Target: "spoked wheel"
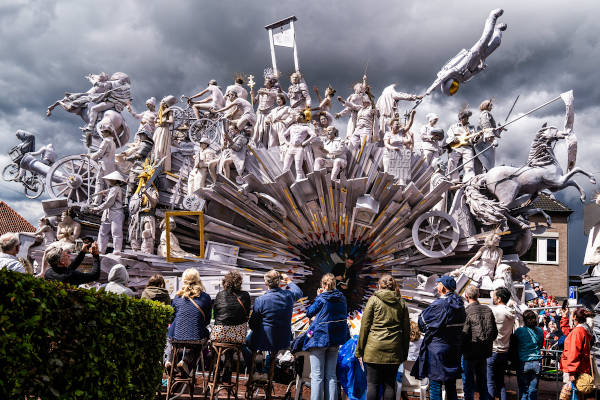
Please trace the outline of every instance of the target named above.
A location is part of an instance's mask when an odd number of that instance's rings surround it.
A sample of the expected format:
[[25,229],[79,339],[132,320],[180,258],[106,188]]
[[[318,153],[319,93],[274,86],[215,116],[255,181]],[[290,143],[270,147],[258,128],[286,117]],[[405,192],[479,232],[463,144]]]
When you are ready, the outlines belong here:
[[460,234],[458,225],[454,219],[446,213],[439,211],[430,211],[419,216],[413,225],[412,230],[412,236],[415,247],[423,254],[428,257],[435,258],[444,257],[450,254],[456,247],[458,243]]
[[17,180],[19,173],[19,167],[16,163],[12,163],[5,166],[2,173],[2,176],[5,181],[13,181]]
[[35,199],[41,196],[44,191],[44,181],[42,177],[36,174],[32,174],[28,171],[23,179],[24,191],[26,197],[30,199]]
[[190,127],[188,133],[189,139],[195,144],[199,145],[201,137],[207,137],[210,141],[210,147],[220,149],[221,145],[221,131],[220,127],[221,121],[217,119],[205,118],[195,121]]
[[175,131],[185,126],[195,120],[195,116],[191,108],[192,107],[185,108],[185,109],[177,106],[173,106],[169,108],[173,113],[174,124],[173,124]]
[[46,178],[46,186],[51,197],[56,198],[67,198],[70,202],[83,204],[88,202],[95,192],[95,181],[99,173],[99,167],[98,163],[86,157],[78,155],[74,155],[59,159],[51,168]]

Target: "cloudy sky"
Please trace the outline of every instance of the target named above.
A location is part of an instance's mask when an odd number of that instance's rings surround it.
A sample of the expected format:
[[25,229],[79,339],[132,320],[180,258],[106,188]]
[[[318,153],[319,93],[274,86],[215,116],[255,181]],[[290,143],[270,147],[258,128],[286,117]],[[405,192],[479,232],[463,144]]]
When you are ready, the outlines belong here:
[[[441,115],[440,124],[445,128],[456,120],[456,112],[467,104],[474,108],[485,98],[494,97],[496,120],[503,120],[515,96],[520,95],[515,116],[570,89],[574,89],[576,114],[575,129],[579,139],[578,165],[600,177],[600,141],[596,137],[600,116],[600,90],[598,68],[600,64],[600,32],[597,26],[600,4],[596,1],[578,1],[576,6],[556,1],[507,1],[500,3],[473,1],[268,1],[149,1],[105,0],[101,2],[33,0],[3,0],[0,4],[0,134],[5,154],[17,141],[13,133],[19,128],[38,133],[38,146],[52,141],[61,156],[85,151],[80,139],[80,118],[57,108],[51,118],[45,118],[45,109],[66,92],[81,92],[90,88],[84,76],[89,73],[124,71],[132,78],[133,106],[141,111],[145,98],[197,93],[214,77],[222,87],[230,83],[234,72],[253,74],[260,83],[263,69],[271,64],[265,25],[291,15],[299,17],[296,26],[300,66],[310,87],[317,85],[322,90],[331,83],[342,97],[348,95],[353,82],[359,80],[368,64],[368,81],[377,96],[387,84],[396,83],[399,90],[423,93],[441,66],[462,48],[469,48],[480,37],[485,19],[492,8],[502,6],[506,12],[499,20],[508,24],[501,46],[487,61],[488,69],[467,84],[451,99],[438,93],[428,98],[418,109],[416,124],[421,125],[427,112],[434,111]],[[535,131],[545,120],[554,125],[561,125],[565,106],[558,102],[511,126],[502,139],[498,151],[498,162],[518,166],[524,163]],[[585,240],[582,225],[583,212],[576,191],[570,187],[556,196],[577,211],[571,216],[570,265],[572,272],[580,272]],[[19,184],[0,182],[0,197],[33,222],[42,214],[40,202],[26,200]],[[283,49],[277,52],[279,68],[288,74],[293,69],[292,52]],[[576,177],[591,197],[598,188],[582,177]],[[0,164],[5,165],[9,160],[7,155],[0,155]],[[557,151],[563,161],[564,146],[559,145]],[[137,124],[128,116],[131,127]]]

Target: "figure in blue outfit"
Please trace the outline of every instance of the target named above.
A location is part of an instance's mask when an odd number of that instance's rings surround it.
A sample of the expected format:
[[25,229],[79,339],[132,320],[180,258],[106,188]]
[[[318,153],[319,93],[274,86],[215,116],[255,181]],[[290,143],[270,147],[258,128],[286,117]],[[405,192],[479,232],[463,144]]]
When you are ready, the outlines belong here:
[[425,334],[420,349],[419,356],[410,374],[419,379],[430,378],[430,400],[442,400],[442,385],[446,386],[447,400],[457,400],[456,382],[461,376],[460,364],[461,360],[461,333],[466,317],[465,309],[462,298],[455,293],[456,285],[455,279],[447,275],[436,279],[438,292],[440,297],[436,300],[420,314],[418,322],[420,331]]

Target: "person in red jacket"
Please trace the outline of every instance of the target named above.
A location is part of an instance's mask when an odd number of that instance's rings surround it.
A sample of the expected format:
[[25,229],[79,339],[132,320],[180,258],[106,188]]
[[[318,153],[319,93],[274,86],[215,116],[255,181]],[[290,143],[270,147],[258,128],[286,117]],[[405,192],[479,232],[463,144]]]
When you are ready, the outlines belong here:
[[[591,374],[590,349],[592,344],[593,336],[591,328],[586,323],[586,318],[590,317],[594,314],[590,311],[580,307],[576,309],[572,316],[574,327],[570,332],[567,337],[564,344],[564,350],[561,357],[561,368],[565,375],[565,381],[568,373],[568,381],[575,382],[580,374],[584,373]],[[561,326],[563,325],[561,320]]]

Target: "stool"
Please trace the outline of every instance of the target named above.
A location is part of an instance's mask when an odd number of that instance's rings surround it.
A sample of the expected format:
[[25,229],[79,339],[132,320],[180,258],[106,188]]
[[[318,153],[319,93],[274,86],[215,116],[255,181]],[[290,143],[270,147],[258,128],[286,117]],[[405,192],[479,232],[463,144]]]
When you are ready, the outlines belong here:
[[[183,341],[173,340],[171,341],[172,347],[171,368],[170,366],[167,388],[166,400],[170,400],[173,388],[176,384],[181,383],[188,385],[189,387],[190,400],[193,400],[194,388],[195,386],[196,374],[198,370],[198,364],[199,362],[202,372],[202,387],[204,392],[206,388],[206,384],[204,376],[204,360],[203,353],[207,343],[206,339],[198,341]],[[176,362],[176,356],[180,350],[186,351],[186,348],[194,348],[199,349],[199,356],[195,361],[193,369],[190,372],[188,377],[178,377],[174,374]]]
[[[228,400],[232,394],[237,400],[238,396],[238,391],[240,363],[242,356],[242,344],[232,343],[212,342],[212,346],[215,351],[215,356],[213,360],[214,367],[212,367],[209,373],[207,386],[205,392],[205,399],[208,393],[208,399],[210,400],[222,390],[227,390]],[[224,355],[226,357],[228,352],[232,355],[237,355],[236,369],[235,370],[236,376],[235,383],[220,382],[219,377],[222,365],[221,359]]]
[[260,389],[264,391],[266,400],[270,400],[272,398],[273,390],[273,383],[274,369],[276,360],[277,352],[270,352],[269,372],[266,381],[262,380],[254,380],[254,372],[255,360],[257,352],[255,351],[253,354],[248,376],[248,380],[246,386],[246,399],[250,400],[253,399],[254,392]]

